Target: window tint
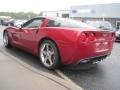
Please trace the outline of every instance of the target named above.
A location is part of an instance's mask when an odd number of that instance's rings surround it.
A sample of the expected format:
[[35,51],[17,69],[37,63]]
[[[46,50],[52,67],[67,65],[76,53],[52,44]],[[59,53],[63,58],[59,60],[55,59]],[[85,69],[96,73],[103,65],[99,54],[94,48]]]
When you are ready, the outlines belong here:
[[22,27],[25,28],[39,28],[41,25],[43,21],[43,19],[34,19],[32,20],[31,20],[25,23]]
[[48,23],[47,27],[59,27],[60,25],[60,23],[56,21],[52,20],[51,19]]
[[61,19],[50,20],[47,26],[48,27],[67,27],[80,28],[94,28],[86,24],[81,22],[82,21],[77,21],[70,19],[65,19],[59,18]]
[[97,28],[99,28],[107,30],[112,30],[112,26],[110,22],[106,21],[102,22],[104,21],[90,21],[86,22],[86,23]]

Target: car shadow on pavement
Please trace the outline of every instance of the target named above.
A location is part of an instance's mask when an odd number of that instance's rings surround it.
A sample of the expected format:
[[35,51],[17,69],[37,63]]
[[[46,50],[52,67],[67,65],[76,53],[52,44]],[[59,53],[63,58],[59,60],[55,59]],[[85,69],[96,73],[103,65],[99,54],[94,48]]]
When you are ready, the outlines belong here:
[[31,54],[17,48],[4,48],[4,49],[8,54],[13,56],[17,58],[18,58],[18,60],[22,61],[22,62],[27,64],[33,67],[33,68],[39,70],[37,71],[41,71],[49,73],[54,75],[59,76],[54,70],[49,70],[42,66],[38,57],[34,56]]

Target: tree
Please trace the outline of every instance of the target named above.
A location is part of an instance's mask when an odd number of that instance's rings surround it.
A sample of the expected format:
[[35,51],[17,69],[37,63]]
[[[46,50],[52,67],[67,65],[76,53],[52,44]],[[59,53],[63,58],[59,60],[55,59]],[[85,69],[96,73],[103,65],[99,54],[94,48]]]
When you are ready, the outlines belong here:
[[19,13],[13,12],[0,12],[0,16],[10,16],[15,19],[28,19],[38,16],[38,14],[31,12],[26,12],[28,13],[22,12],[17,12]]
[[41,13],[38,15],[43,16],[43,12],[39,12]]

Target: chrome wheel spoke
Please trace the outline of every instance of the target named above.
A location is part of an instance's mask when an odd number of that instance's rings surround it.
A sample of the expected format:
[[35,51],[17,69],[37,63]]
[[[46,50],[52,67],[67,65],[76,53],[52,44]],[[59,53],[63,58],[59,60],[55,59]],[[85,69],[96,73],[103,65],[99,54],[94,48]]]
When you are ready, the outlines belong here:
[[44,55],[46,55],[46,51],[42,50],[41,53]]
[[54,51],[50,51],[49,53],[51,56],[54,55]]
[[3,41],[6,46],[8,43],[8,37],[6,31],[3,37]]
[[44,45],[46,46],[46,50],[49,51],[49,44]]
[[54,63],[55,57],[55,53],[51,45],[47,43],[46,43],[42,45],[41,50],[41,55],[40,53],[41,57],[41,61],[42,61],[44,65],[48,67],[53,65]]
[[51,58],[50,56],[49,58],[48,61],[49,59],[49,64],[52,65],[53,63],[52,59]]
[[46,56],[44,59],[44,63],[47,63],[48,58]]

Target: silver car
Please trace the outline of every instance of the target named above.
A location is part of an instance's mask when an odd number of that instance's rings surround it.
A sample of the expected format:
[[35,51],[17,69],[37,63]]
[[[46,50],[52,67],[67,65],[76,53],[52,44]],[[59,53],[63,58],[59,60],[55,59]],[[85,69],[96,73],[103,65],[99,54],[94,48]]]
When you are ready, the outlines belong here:
[[115,32],[116,37],[116,41],[120,41],[120,29]]

